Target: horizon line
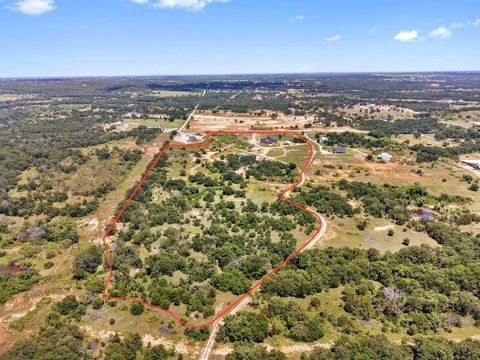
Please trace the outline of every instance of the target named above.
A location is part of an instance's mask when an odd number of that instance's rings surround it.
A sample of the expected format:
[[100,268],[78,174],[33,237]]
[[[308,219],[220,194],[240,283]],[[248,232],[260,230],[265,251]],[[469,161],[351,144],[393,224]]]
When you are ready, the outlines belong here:
[[185,77],[210,77],[233,76],[274,76],[297,75],[337,75],[360,74],[379,74],[383,75],[394,74],[443,74],[466,73],[476,73],[480,74],[480,69],[478,70],[433,70],[397,71],[347,71],[303,72],[270,72],[234,73],[206,73],[176,74],[159,74],[137,75],[52,75],[30,76],[0,76],[0,81],[5,80],[29,80],[64,79],[87,79],[102,78],[106,79],[111,78],[146,78]]

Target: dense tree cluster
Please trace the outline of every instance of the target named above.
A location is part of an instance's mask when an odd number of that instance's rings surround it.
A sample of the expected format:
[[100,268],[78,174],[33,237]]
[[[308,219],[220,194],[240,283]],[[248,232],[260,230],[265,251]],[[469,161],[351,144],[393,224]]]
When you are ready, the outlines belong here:
[[417,154],[417,162],[420,163],[429,162],[433,162],[443,158],[458,160],[460,155],[478,152],[480,151],[480,143],[470,141],[454,147],[450,147],[426,146],[422,144],[419,144],[412,146],[412,150],[414,150]]
[[382,186],[364,182],[341,180],[339,183],[339,189],[347,192],[347,197],[360,200],[366,213],[372,216],[379,218],[386,216],[392,219],[398,224],[405,224],[410,218],[408,206],[413,205],[421,205],[428,194],[427,189],[419,184],[415,184],[410,186],[394,186],[386,184]]
[[378,138],[385,137],[390,137],[394,135],[407,134],[430,134],[435,132],[441,127],[437,119],[429,117],[421,117],[413,119],[400,119],[393,122],[388,122],[381,120],[364,120],[357,123],[358,128],[369,131],[370,135]]
[[[454,326],[459,326],[461,317],[470,315],[479,322],[480,318],[480,303],[476,295],[479,289],[476,281],[466,282],[467,278],[476,279],[480,270],[475,255],[466,258],[444,243],[445,249],[433,249],[426,246],[405,248],[396,253],[382,256],[375,250],[330,249],[307,252],[300,255],[289,266],[267,282],[262,289],[262,293],[286,297],[302,297],[319,293],[327,289],[346,285],[343,291],[344,310],[354,318],[362,320],[379,319],[383,322],[402,326],[410,335],[431,333]],[[459,234],[456,238],[456,242],[462,242],[471,253],[476,239],[469,239]],[[380,288],[374,287],[372,281],[380,283]],[[441,229],[436,229],[439,234],[444,234]],[[431,234],[440,238],[438,234]]]
[[282,334],[296,341],[313,342],[321,339],[324,335],[323,325],[324,321],[323,317],[319,314],[311,316],[294,301],[273,298],[263,310],[268,319],[270,319],[272,326],[271,332],[275,335]]
[[242,342],[262,342],[267,338],[269,331],[269,324],[266,316],[262,314],[257,314],[250,312],[242,312],[235,316],[227,317],[224,324],[219,331],[217,338],[219,341]]
[[226,360],[259,360],[257,359],[266,360],[286,360],[287,356],[283,353],[277,350],[273,350],[269,351],[264,347],[260,346],[255,347],[250,344],[238,344],[231,353],[226,356]]
[[344,336],[338,339],[330,349],[318,349],[309,354],[303,354],[301,360],[352,360],[360,358],[367,360],[385,359],[400,360],[431,360],[435,359],[450,360],[457,360],[476,359],[480,357],[480,343],[472,340],[466,340],[458,343],[452,342],[439,338],[418,338],[412,343],[408,344],[393,344],[384,336],[379,336],[364,335],[360,336]]
[[138,359],[149,360],[162,360],[175,359],[175,352],[168,350],[162,345],[144,347],[140,335],[137,333],[130,333],[122,339],[118,334],[113,335],[109,340],[105,350],[105,360],[134,360]]
[[376,148],[383,148],[389,146],[391,143],[391,141],[385,138],[374,138],[366,136],[363,134],[356,133],[346,131],[348,132],[334,132],[326,134],[319,133],[314,136],[319,139],[323,136],[327,137],[328,140],[324,141],[324,144],[328,146],[337,146],[337,145],[353,147]]
[[29,270],[23,271],[19,275],[5,273],[0,274],[0,304],[4,303],[14,295],[28,290],[36,283],[38,282],[39,278],[38,272],[32,269],[27,269]]
[[92,245],[82,250],[75,258],[73,266],[74,270],[74,278],[79,279],[83,279],[89,274],[95,273],[98,267],[102,261],[103,251],[101,247],[96,245]]
[[336,193],[329,188],[324,186],[317,186],[310,188],[306,191],[302,189],[298,195],[298,202],[316,208],[318,212],[329,215],[347,216],[352,217],[355,211],[346,198]]

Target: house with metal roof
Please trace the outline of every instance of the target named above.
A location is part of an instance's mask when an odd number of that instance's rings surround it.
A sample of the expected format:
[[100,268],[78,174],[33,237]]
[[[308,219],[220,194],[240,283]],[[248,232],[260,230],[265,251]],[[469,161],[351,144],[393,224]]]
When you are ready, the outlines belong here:
[[277,139],[269,136],[270,137],[262,138],[260,141],[261,144],[268,145],[273,145],[277,144]]
[[336,146],[338,147],[333,148],[332,153],[335,154],[345,154],[346,152],[346,151],[345,147],[341,146]]

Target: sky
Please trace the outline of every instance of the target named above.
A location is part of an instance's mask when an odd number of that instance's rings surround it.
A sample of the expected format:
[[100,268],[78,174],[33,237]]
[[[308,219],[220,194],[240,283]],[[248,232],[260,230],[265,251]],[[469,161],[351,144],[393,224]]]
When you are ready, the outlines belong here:
[[92,76],[276,73],[331,72],[480,71],[480,0],[18,0],[0,0],[0,77]]

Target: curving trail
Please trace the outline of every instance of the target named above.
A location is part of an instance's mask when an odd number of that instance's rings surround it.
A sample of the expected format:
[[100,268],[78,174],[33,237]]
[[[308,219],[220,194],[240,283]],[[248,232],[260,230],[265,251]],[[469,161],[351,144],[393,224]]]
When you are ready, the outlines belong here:
[[[213,325],[218,325],[221,320],[226,316],[238,310],[248,303],[249,296],[260,287],[260,286],[284,267],[293,259],[303,251],[312,247],[321,239],[325,232],[326,228],[326,223],[324,218],[318,213],[310,209],[303,207],[289,199],[289,194],[296,188],[300,186],[305,182],[306,176],[306,172],[310,166],[315,156],[315,151],[311,142],[305,137],[299,133],[293,130],[247,130],[243,131],[235,130],[222,130],[218,131],[207,131],[206,141],[203,143],[181,144],[167,144],[163,147],[149,167],[139,183],[132,192],[121,209],[103,235],[102,238],[106,260],[109,266],[109,272],[107,277],[102,295],[103,300],[122,300],[140,303],[147,307],[164,312],[169,315],[176,321],[184,327],[194,329],[209,327]],[[149,303],[141,299],[130,297],[114,297],[107,294],[110,283],[114,274],[108,245],[106,240],[112,232],[122,215],[150,175],[162,157],[169,149],[184,148],[210,148],[211,136],[218,134],[290,134],[303,140],[308,146],[308,158],[305,164],[301,170],[300,178],[293,184],[284,190],[280,195],[282,200],[301,211],[311,214],[318,221],[318,227],[309,240],[299,247],[283,261],[275,266],[272,270],[259,280],[255,282],[252,286],[245,294],[241,295],[227,307],[216,314],[213,318],[202,324],[191,324],[185,321],[172,311]]]

